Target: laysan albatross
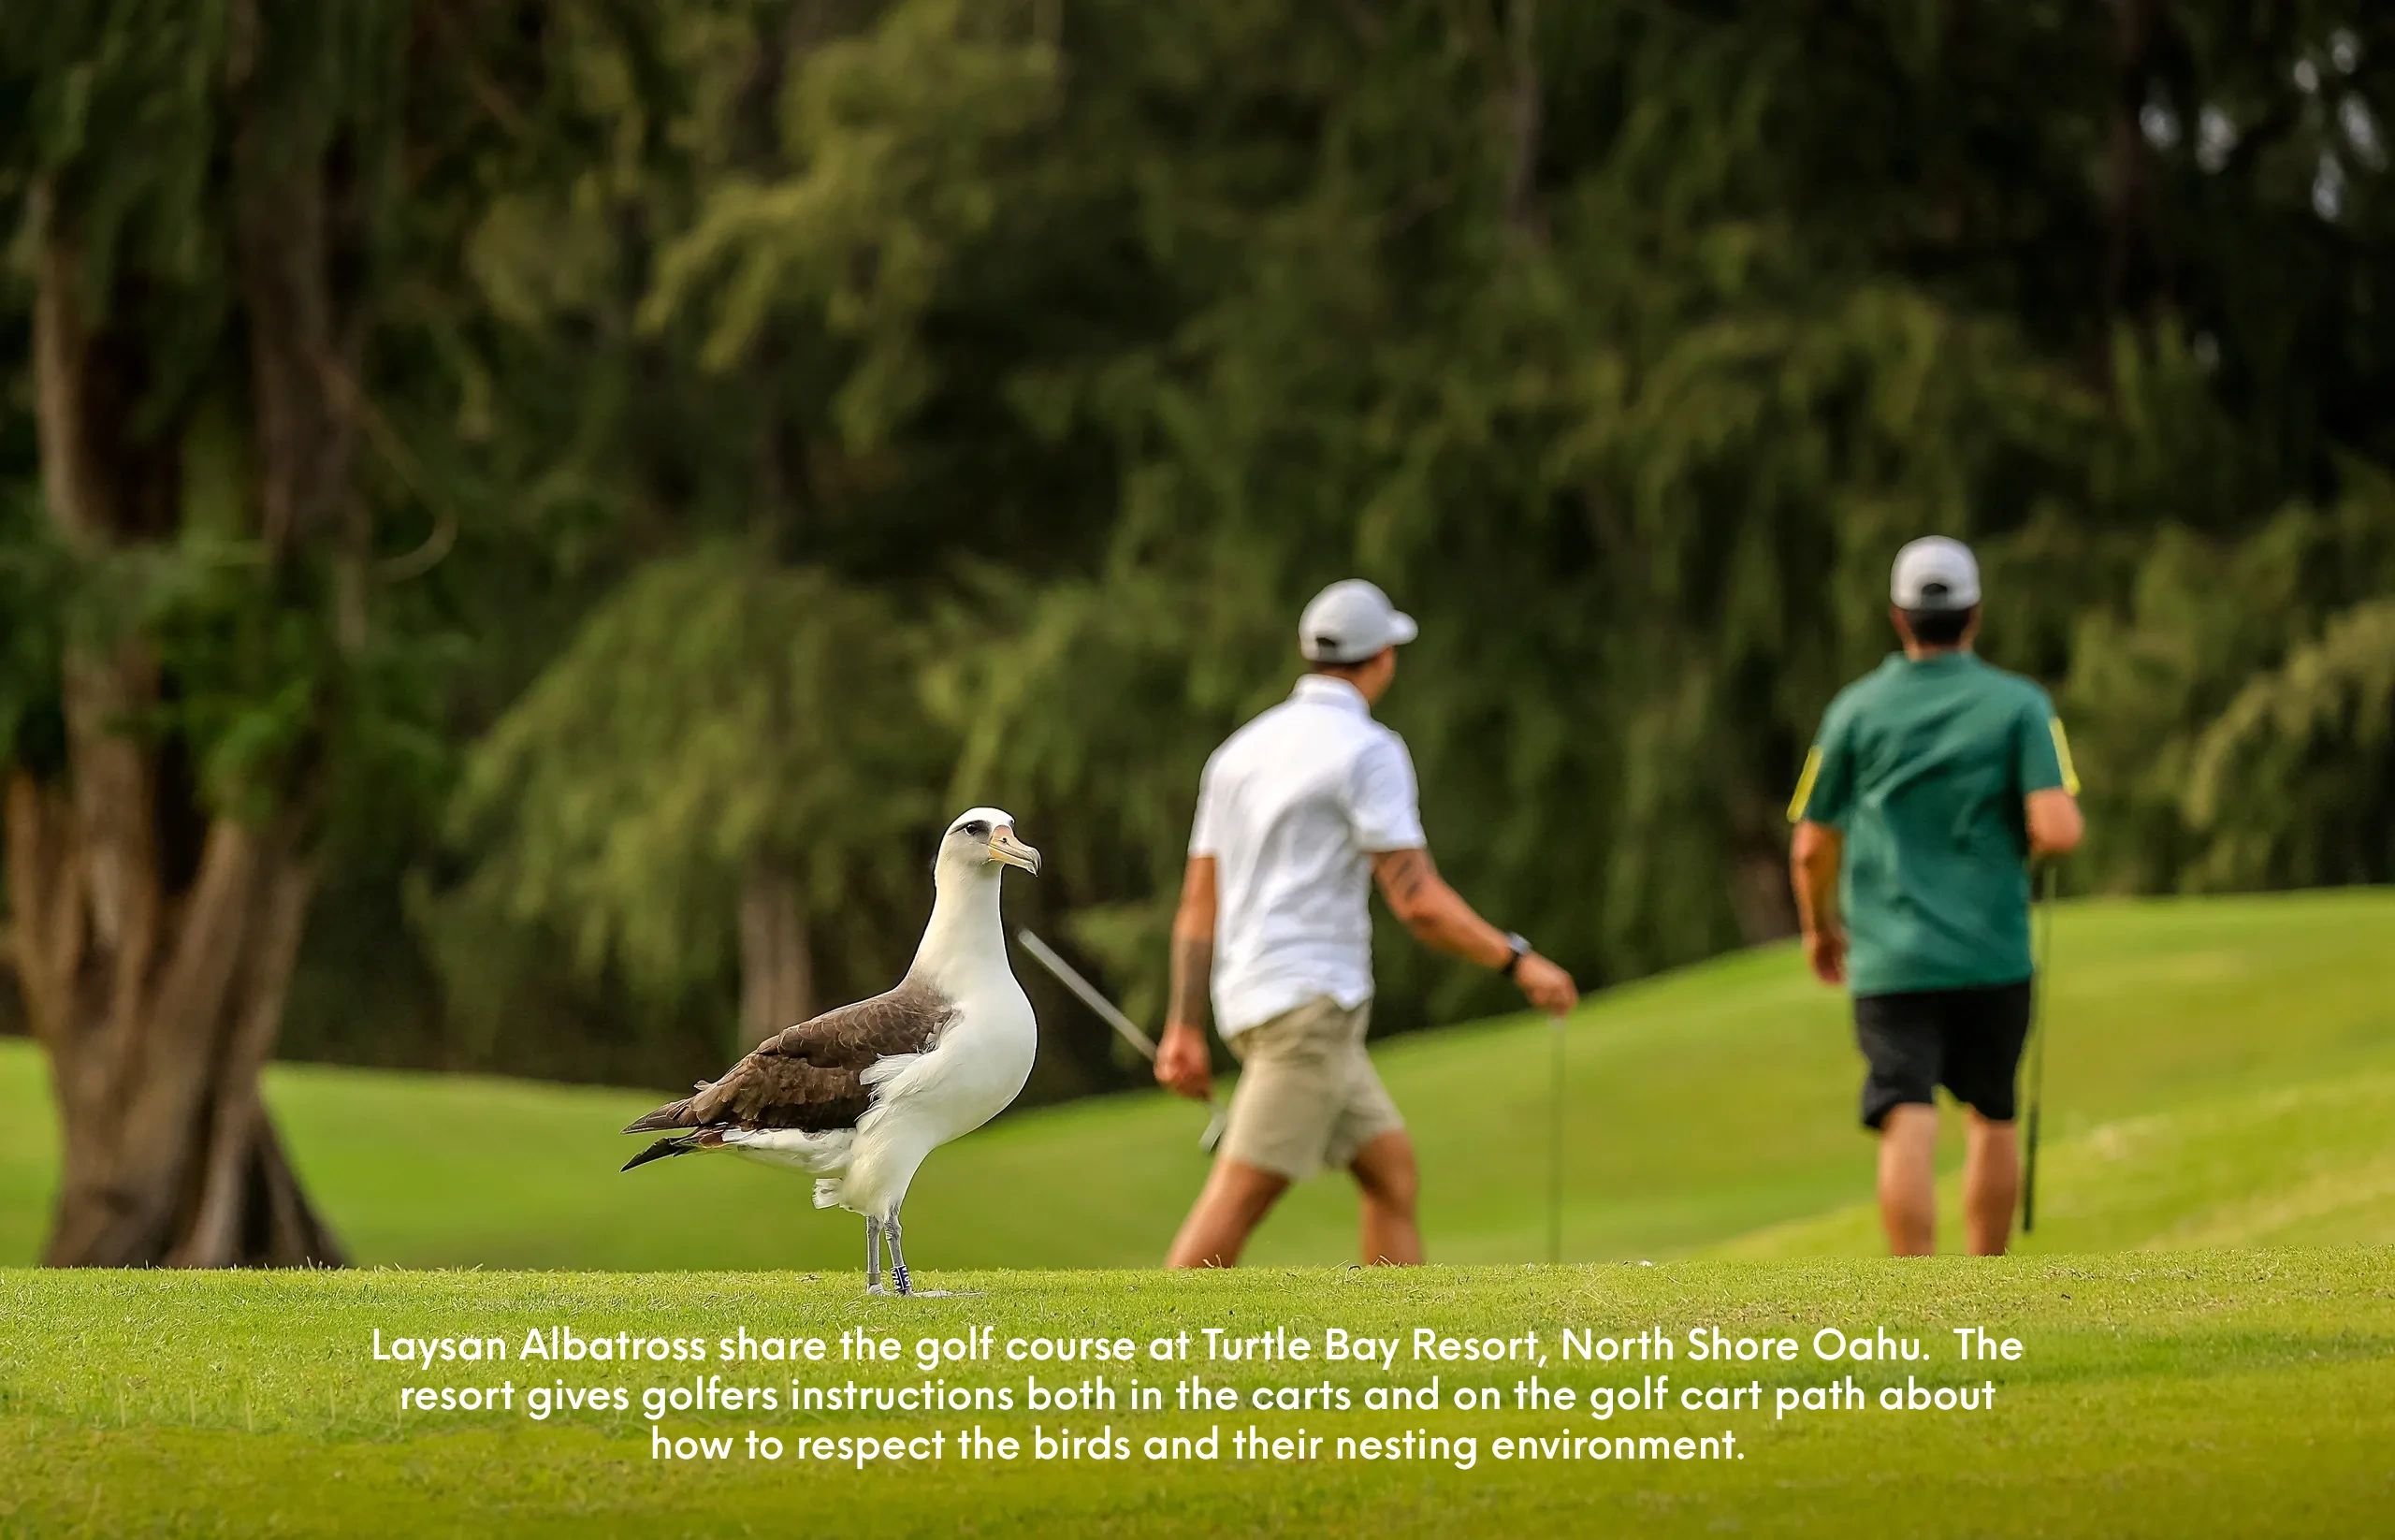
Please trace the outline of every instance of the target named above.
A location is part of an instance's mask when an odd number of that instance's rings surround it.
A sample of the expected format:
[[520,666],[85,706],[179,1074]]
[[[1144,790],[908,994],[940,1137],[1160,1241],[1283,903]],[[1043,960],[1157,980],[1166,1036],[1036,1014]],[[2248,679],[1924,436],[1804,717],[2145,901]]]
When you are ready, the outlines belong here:
[[894,1292],[913,1294],[898,1217],[908,1185],[930,1151],[980,1126],[1014,1099],[1028,1078],[1036,1049],[1035,1015],[1008,961],[1000,908],[1000,874],[1009,865],[1038,873],[1040,854],[1015,837],[1011,815],[989,806],[961,813],[947,829],[935,858],[935,905],[913,963],[899,984],[884,994],[818,1015],[770,1037],[721,1077],[630,1124],[625,1133],[677,1130],[632,1157],[624,1170],[669,1156],[720,1149],[814,1173],[816,1206],[847,1208],[866,1220],[868,1291],[880,1293],[880,1257],[886,1242]]

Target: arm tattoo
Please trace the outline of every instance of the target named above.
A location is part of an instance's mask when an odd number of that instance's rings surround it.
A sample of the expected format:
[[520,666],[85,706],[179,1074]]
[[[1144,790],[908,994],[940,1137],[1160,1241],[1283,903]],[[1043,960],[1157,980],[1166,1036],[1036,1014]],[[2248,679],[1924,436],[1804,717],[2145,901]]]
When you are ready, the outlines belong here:
[[1183,1023],[1204,1029],[1209,1024],[1211,972],[1214,948],[1211,937],[1174,936],[1171,946],[1168,1021]]
[[1426,851],[1416,849],[1398,852],[1389,859],[1383,875],[1384,887],[1394,903],[1401,905],[1413,900],[1434,872]]

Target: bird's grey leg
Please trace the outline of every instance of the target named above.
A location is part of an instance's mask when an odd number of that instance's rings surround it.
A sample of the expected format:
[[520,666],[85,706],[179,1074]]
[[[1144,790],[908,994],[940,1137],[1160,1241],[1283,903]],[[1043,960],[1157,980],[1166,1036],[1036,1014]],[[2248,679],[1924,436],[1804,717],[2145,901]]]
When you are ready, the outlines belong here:
[[880,1274],[882,1227],[880,1221],[867,1216],[865,1223],[867,1249],[866,1271],[867,1292],[875,1294],[882,1292]]
[[883,1230],[888,1243],[893,1289],[898,1296],[912,1295],[910,1275],[903,1255],[901,1225],[894,1210],[883,1224]]

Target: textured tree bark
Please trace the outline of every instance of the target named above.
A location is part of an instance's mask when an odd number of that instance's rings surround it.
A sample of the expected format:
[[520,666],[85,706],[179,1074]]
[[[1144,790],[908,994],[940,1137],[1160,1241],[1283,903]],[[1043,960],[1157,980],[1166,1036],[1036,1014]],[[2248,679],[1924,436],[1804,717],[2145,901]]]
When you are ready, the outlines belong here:
[[123,864],[124,839],[101,832],[127,810],[100,796],[70,798],[18,771],[7,786],[7,832],[15,963],[31,1028],[47,1053],[63,1134],[63,1172],[53,1227],[43,1258],[48,1265],[294,1265],[340,1262],[340,1250],[297,1184],[258,1097],[258,1082],[297,952],[313,877],[285,834],[221,821],[209,829],[196,873],[179,892],[164,892],[157,868]]
[[[75,638],[61,673],[66,762],[47,782],[23,766],[7,768],[6,827],[13,959],[31,1029],[47,1054],[63,1131],[63,1179],[45,1261],[53,1265],[293,1265],[339,1262],[341,1251],[301,1191],[259,1098],[258,1079],[280,1022],[314,881],[307,808],[314,802],[314,757],[268,789],[269,811],[244,822],[209,809],[170,765],[167,735],[151,730],[170,690],[150,645],[129,625],[120,634]],[[34,364],[45,502],[61,537],[89,557],[171,541],[181,516],[179,437],[172,425],[136,429],[151,373],[138,333],[87,321],[81,298],[86,274],[70,223],[37,188]],[[317,540],[346,516],[350,436],[333,421],[323,375],[340,363],[328,333],[321,187],[299,176],[244,207],[258,504],[268,557],[280,565]],[[268,225],[289,218],[297,236],[270,258]],[[315,304],[293,298],[313,285]]]
[[739,907],[742,971],[739,1051],[745,1053],[763,1038],[814,1015],[814,982],[811,952],[801,895],[794,877],[781,864],[762,857],[752,864],[744,880]]

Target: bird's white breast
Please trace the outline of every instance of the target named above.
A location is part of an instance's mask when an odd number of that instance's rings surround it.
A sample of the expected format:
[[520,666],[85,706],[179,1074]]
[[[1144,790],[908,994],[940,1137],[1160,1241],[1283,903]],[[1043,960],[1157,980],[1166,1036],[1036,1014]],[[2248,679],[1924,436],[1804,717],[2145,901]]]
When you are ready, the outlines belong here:
[[1032,1009],[1011,975],[957,999],[958,1017],[944,1032],[940,1045],[925,1058],[925,1068],[939,1072],[922,1088],[926,1098],[939,1104],[940,1139],[952,1139],[981,1125],[1011,1103],[1027,1081],[1036,1054],[1037,1032]]
[[942,1029],[937,1045],[922,1053],[886,1061],[867,1077],[875,1082],[874,1104],[859,1124],[859,1134],[871,1145],[893,1140],[926,1151],[977,1128],[1010,1103],[1026,1082],[1036,1052],[1036,1023],[1027,999],[1009,972],[943,982],[943,990],[955,1008],[955,1017]]

